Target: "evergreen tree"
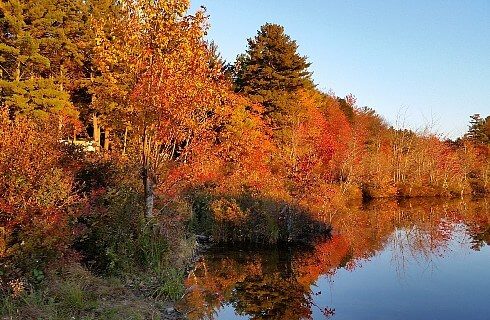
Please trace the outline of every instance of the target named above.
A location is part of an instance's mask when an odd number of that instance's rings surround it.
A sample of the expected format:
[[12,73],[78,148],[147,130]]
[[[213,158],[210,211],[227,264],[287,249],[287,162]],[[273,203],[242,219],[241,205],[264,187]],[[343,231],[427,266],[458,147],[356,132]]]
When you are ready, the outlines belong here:
[[66,116],[75,117],[76,111],[71,104],[69,95],[56,79],[49,53],[54,43],[58,40],[61,30],[59,16],[55,13],[56,5],[52,0],[34,1],[9,0],[0,2],[0,24],[1,28],[0,59],[1,64],[0,77],[0,87],[1,93],[0,104],[6,106],[12,114],[24,114],[38,118],[43,118],[51,114],[57,114],[61,118]]
[[43,54],[49,58],[51,65],[51,72],[56,79],[61,89],[65,88],[69,91],[74,91],[80,84],[80,80],[84,77],[83,68],[83,63],[87,59],[86,55],[93,38],[90,33],[89,16],[87,1],[79,0],[43,0],[44,5],[43,9],[46,20],[43,30],[45,34],[50,35]]
[[469,129],[465,137],[475,142],[484,143],[490,143],[490,116],[484,119],[479,114],[475,114],[469,117],[471,117]]
[[490,143],[490,116],[487,116],[485,119],[483,126],[483,132],[486,136],[487,138],[487,142]]
[[235,68],[235,88],[237,92],[242,92],[249,96],[255,101],[263,104],[272,117],[281,122],[279,118],[285,114],[290,113],[291,99],[291,94],[302,88],[313,87],[311,79],[311,73],[307,70],[310,65],[305,57],[298,54],[296,42],[286,35],[282,26],[268,23],[262,26],[255,37],[248,40],[248,47],[246,54],[238,56]]

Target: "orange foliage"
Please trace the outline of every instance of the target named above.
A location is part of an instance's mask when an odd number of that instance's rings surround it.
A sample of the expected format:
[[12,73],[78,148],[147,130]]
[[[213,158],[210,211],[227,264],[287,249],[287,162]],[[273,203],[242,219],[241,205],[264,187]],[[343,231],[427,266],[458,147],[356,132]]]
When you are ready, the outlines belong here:
[[0,239],[0,258],[8,258],[10,262],[15,261],[18,268],[34,268],[41,265],[48,256],[55,256],[66,251],[71,232],[68,227],[68,221],[75,212],[69,208],[76,198],[73,192],[73,174],[63,161],[60,143],[44,134],[50,126],[42,127],[28,119],[19,117],[14,120],[10,120],[6,112],[0,112],[0,226],[2,231]]

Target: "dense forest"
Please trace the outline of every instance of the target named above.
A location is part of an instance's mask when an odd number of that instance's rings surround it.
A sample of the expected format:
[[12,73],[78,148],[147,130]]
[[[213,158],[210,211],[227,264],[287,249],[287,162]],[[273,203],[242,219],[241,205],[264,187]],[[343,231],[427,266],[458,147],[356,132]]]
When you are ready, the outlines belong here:
[[[306,242],[315,236],[329,233],[333,214],[347,210],[350,202],[381,198],[478,196],[490,192],[490,117],[471,116],[468,132],[456,141],[446,140],[428,130],[420,132],[392,127],[371,108],[358,106],[353,95],[342,97],[318,89],[309,70],[310,64],[281,25],[265,23],[248,42],[247,50],[232,63],[223,61],[215,44],[205,39],[208,23],[205,9],[190,14],[188,0],[145,1],[141,0],[1,0],[0,5],[0,277],[1,314],[24,319],[102,318],[130,318],[128,311],[145,318],[158,306],[144,299],[180,299],[186,267],[195,252],[196,238],[216,243],[249,243],[269,245],[287,242]],[[114,291],[134,298],[130,306],[111,296],[105,306],[80,285],[79,278],[90,279],[94,295],[105,296],[99,290]],[[107,282],[110,277],[118,280],[117,284]]]

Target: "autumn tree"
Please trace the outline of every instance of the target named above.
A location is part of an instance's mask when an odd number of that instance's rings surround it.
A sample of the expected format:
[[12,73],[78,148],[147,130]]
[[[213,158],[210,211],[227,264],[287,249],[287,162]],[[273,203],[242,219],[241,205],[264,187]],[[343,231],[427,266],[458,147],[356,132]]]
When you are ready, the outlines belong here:
[[123,11],[115,29],[105,30],[103,26],[99,30],[97,55],[101,58],[98,64],[101,74],[100,82],[103,86],[102,90],[93,91],[97,99],[104,97],[105,103],[117,105],[109,114],[123,116],[132,128],[132,141],[136,143],[140,151],[141,171],[144,187],[146,205],[145,216],[150,219],[153,215],[154,191],[158,184],[162,169],[171,163],[184,163],[190,160],[193,148],[199,145],[199,141],[212,141],[214,121],[222,112],[223,104],[220,98],[226,86],[222,86],[219,66],[210,64],[212,57],[204,38],[205,15],[201,10],[194,15],[186,15],[189,3],[183,0],[169,2],[126,1],[121,7]]
[[131,110],[128,100],[129,95],[134,86],[137,72],[134,70],[135,62],[136,47],[130,47],[137,34],[132,32],[135,25],[127,6],[122,2],[110,0],[102,1],[88,1],[89,11],[89,21],[91,38],[89,50],[87,67],[88,71],[88,81],[86,81],[86,89],[90,95],[90,105],[84,114],[86,118],[92,122],[93,138],[98,149],[101,145],[101,131],[103,127],[104,137],[104,149],[108,150],[111,138],[111,133],[117,133],[121,136],[123,153],[125,154],[127,137],[130,126],[128,115]]
[[263,110],[263,106],[252,102],[247,98],[231,93],[227,97],[227,109],[228,113],[223,116],[221,121],[221,125],[218,129],[217,139],[218,141],[215,145],[215,151],[223,164],[222,172],[225,177],[222,186],[224,192],[231,193],[238,193],[244,190],[251,192],[267,192],[266,189],[274,188],[277,193],[278,185],[278,177],[273,175],[271,171],[271,155],[277,152],[270,138],[271,134],[270,129],[265,123],[262,117]]
[[354,106],[355,108],[356,98],[351,94],[343,98],[337,97],[337,101],[342,111],[347,118],[351,124],[354,120],[355,116],[355,111]]

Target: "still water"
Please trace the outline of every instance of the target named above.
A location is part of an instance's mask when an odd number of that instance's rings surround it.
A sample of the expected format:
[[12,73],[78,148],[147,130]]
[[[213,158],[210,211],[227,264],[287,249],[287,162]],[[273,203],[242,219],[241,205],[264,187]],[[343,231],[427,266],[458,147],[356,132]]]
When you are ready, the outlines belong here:
[[354,207],[332,216],[333,236],[309,247],[256,249],[231,249],[215,248],[203,256],[187,279],[188,292],[185,297],[183,308],[190,319],[442,319],[490,319],[490,204],[488,200],[457,200],[449,201],[420,199],[398,203],[394,201],[380,201]]

